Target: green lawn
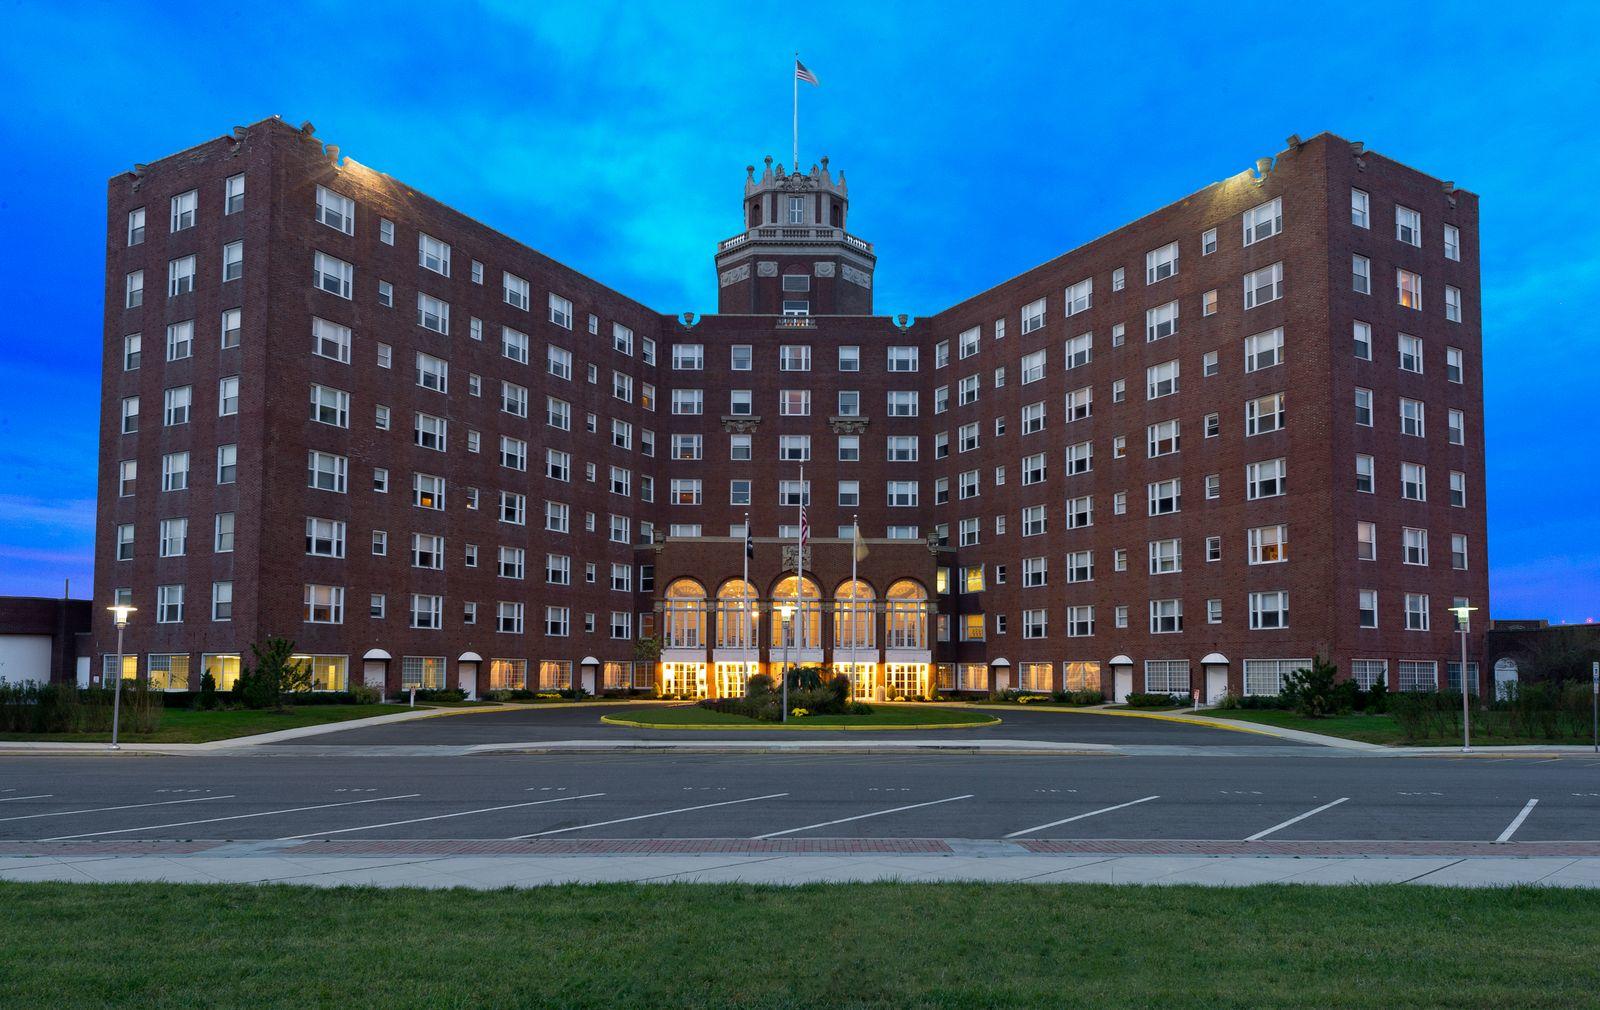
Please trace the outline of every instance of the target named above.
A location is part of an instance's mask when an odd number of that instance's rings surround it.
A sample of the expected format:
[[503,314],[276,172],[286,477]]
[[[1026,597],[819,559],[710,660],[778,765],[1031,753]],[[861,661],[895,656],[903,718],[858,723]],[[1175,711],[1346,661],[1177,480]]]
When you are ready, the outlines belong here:
[[[1400,726],[1392,715],[1355,713],[1314,719],[1281,710],[1206,710],[1204,716],[1225,718],[1317,733],[1373,743],[1391,745],[1406,745]],[[1506,745],[1527,745],[1586,744],[1593,742],[1589,735],[1551,739],[1537,737],[1498,735],[1487,732],[1487,726],[1474,722],[1472,734],[1473,743],[1485,746]],[[1414,742],[1414,745],[1447,746],[1462,742],[1458,734]]]
[[[212,710],[168,709],[163,711],[160,723],[155,732],[145,734],[119,733],[119,741],[130,743],[198,743],[409,711],[405,706],[373,704],[334,705],[295,706],[284,712],[265,710]],[[0,740],[11,741],[68,742],[108,742],[111,734],[106,733],[61,734],[0,733]]]
[[1222,1008],[1567,1008],[1594,1005],[1600,982],[1600,895],[1576,890],[1276,886],[1240,888],[939,884],[810,885],[791,889],[740,885],[597,885],[486,892],[144,884],[0,884],[0,976],[12,1007],[611,1007]]
[[703,725],[719,727],[775,730],[817,728],[887,728],[930,725],[953,726],[993,724],[998,717],[984,712],[931,705],[923,706],[902,705],[873,707],[870,715],[820,715],[792,718],[787,725],[755,720],[744,716],[712,710],[693,705],[652,708],[646,711],[630,711],[607,718],[666,728]]

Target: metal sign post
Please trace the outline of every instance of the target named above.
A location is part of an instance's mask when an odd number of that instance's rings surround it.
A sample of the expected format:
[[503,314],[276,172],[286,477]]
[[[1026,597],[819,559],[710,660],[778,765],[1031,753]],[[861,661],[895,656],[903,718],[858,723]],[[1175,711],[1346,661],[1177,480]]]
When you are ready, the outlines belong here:
[[1600,753],[1600,661],[1594,661],[1592,665],[1592,720],[1594,747],[1595,753]]

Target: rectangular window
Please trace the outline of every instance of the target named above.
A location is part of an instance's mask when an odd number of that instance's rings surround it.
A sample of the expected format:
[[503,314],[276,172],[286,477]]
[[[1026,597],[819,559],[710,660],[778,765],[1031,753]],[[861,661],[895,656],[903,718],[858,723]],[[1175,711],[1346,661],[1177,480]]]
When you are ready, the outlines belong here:
[[1359,293],[1366,294],[1371,294],[1371,261],[1366,257],[1356,254],[1352,258],[1352,290]]
[[1402,498],[1407,500],[1426,501],[1426,469],[1423,465],[1407,462],[1401,462],[1401,480]]
[[1358,560],[1369,561],[1376,561],[1376,549],[1377,531],[1375,523],[1362,521],[1357,523],[1357,554]]
[[[1409,631],[1418,631],[1425,632],[1430,630],[1429,596],[1425,594],[1406,593],[1405,598],[1405,629]],[[1402,663],[1402,674],[1406,664]],[[1402,691],[1406,687],[1402,683]]]
[[1373,456],[1366,454],[1357,454],[1355,458],[1356,484],[1356,491],[1364,493],[1375,493],[1375,464]]
[[1272,330],[1246,337],[1244,342],[1245,362],[1245,372],[1250,373],[1277,365],[1283,362],[1284,330],[1280,327]]
[[1397,268],[1396,275],[1397,301],[1400,306],[1419,311],[1422,311],[1422,281],[1421,276],[1413,272]]
[[128,273],[125,278],[125,308],[131,308],[139,307],[143,304],[144,270],[139,270]]
[[1364,589],[1359,591],[1358,612],[1358,627],[1365,629],[1374,629],[1378,627],[1378,594],[1376,590]]
[[1459,323],[1462,321],[1462,294],[1460,289],[1454,286],[1445,285],[1445,316],[1448,321]]
[[243,274],[244,249],[242,240],[224,244],[222,252],[222,281],[226,282],[240,279]]
[[1353,324],[1353,354],[1359,360],[1372,361],[1372,330],[1370,324],[1356,320]]
[[1085,333],[1067,340],[1064,345],[1064,368],[1069,370],[1086,365],[1092,360],[1092,333]]
[[1179,360],[1174,360],[1147,367],[1147,401],[1178,393],[1179,367]]
[[1420,401],[1414,400],[1401,396],[1398,401],[1399,409],[1401,434],[1416,437],[1425,437],[1425,425],[1424,404]]
[[1445,225],[1443,230],[1444,244],[1444,254],[1447,259],[1458,262],[1461,258],[1460,239],[1460,231],[1458,227],[1453,225]]
[[[572,328],[573,308],[571,301],[552,292],[548,296],[548,318],[551,323],[569,330]],[[509,290],[507,294],[508,304],[510,297]],[[524,308],[528,307],[524,304]]]
[[1282,209],[1281,197],[1243,212],[1243,245],[1248,246],[1277,234],[1283,230]]
[[168,294],[169,298],[191,293],[194,289],[195,273],[195,257],[191,255],[169,261],[169,275]]
[[1148,286],[1175,275],[1178,270],[1179,251],[1177,242],[1172,242],[1166,245],[1150,251],[1146,255],[1146,282]]
[[1020,313],[1021,333],[1026,334],[1036,331],[1045,325],[1046,299],[1040,298],[1029,303],[1023,307]]
[[348,235],[354,235],[355,213],[355,204],[353,200],[319,185],[316,190],[316,210],[315,219],[320,223]]
[[1370,199],[1369,194],[1358,189],[1351,189],[1351,217],[1353,225],[1362,228],[1370,228]]
[[1151,342],[1175,335],[1179,313],[1179,302],[1175,300],[1162,305],[1146,310],[1146,341]]
[[127,220],[127,239],[126,244],[130,247],[142,244],[145,238],[146,220],[146,210],[141,207],[129,212]]
[[1270,630],[1287,628],[1289,599],[1287,591],[1268,591],[1249,593],[1249,625],[1252,630]]
[[172,197],[170,201],[170,220],[169,231],[176,232],[194,227],[196,221],[198,194],[197,190],[191,190]]
[[811,347],[807,345],[781,345],[779,357],[780,371],[809,371],[811,367]]
[[1276,393],[1246,401],[1245,426],[1247,437],[1282,430],[1285,426],[1284,393]]
[[1280,458],[1247,464],[1246,473],[1247,500],[1254,500],[1286,494],[1286,459]]
[[1155,516],[1177,513],[1181,510],[1181,478],[1174,478],[1153,483],[1147,484],[1148,515]]
[[1149,630],[1151,634],[1168,634],[1179,633],[1183,630],[1182,611],[1182,599],[1161,599],[1149,601]]
[[1373,427],[1373,395],[1371,390],[1357,387],[1354,391],[1355,423],[1360,426]]
[[1248,531],[1248,564],[1255,565],[1281,563],[1287,561],[1287,526],[1281,524],[1277,525],[1253,528]]
[[1422,213],[1403,206],[1396,205],[1395,213],[1396,237],[1397,241],[1417,247],[1422,245]]
[[338,259],[318,250],[314,257],[313,283],[315,287],[323,291],[348,300],[352,298],[354,268],[352,264]]
[[1247,310],[1283,297],[1283,269],[1281,263],[1276,263],[1244,275],[1244,306]]
[[419,233],[418,242],[419,266],[445,277],[449,277],[451,272],[451,245],[426,233]]

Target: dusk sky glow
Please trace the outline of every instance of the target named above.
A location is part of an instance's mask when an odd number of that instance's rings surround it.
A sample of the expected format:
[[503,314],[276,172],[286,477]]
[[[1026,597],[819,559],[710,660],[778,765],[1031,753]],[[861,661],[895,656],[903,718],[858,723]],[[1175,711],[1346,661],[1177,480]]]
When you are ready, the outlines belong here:
[[792,18],[780,8],[713,3],[249,4],[9,4],[0,48],[1,228],[9,260],[0,275],[0,389],[0,594],[86,595],[92,567],[107,178],[272,114],[315,124],[319,136],[363,164],[387,173],[665,313],[715,308],[714,243],[738,231],[743,168],[768,154],[788,164],[793,49],[821,81],[801,88],[801,165],[827,155],[850,179],[851,230],[877,244],[876,308],[924,316],[1282,150],[1287,135],[1332,131],[1480,195],[1492,616],[1600,620],[1600,461],[1594,415],[1600,355],[1600,202],[1592,196],[1600,160],[1600,5],[1375,4],[1202,6],[1147,4],[858,5]]

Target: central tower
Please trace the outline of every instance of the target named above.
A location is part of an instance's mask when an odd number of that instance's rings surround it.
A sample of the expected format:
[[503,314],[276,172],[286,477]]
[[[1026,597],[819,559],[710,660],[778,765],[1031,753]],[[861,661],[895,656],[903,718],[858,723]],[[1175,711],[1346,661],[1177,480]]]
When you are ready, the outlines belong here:
[[806,174],[787,172],[768,155],[762,175],[757,179],[754,166],[748,166],[743,203],[745,230],[719,243],[715,259],[719,282],[719,314],[872,315],[872,285],[875,257],[871,243],[847,233],[848,195],[843,172],[835,183],[825,157]]

